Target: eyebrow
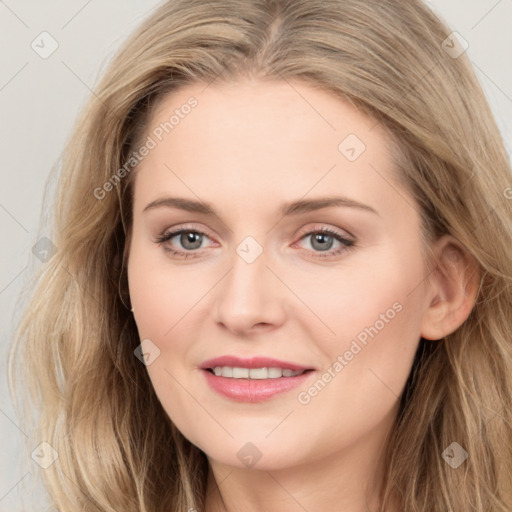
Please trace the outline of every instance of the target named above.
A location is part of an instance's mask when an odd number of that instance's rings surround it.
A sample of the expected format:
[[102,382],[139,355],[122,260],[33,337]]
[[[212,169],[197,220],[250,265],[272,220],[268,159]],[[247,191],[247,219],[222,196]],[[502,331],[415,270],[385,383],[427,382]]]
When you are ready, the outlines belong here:
[[[345,197],[335,196],[329,196],[320,198],[304,200],[304,199],[293,201],[282,205],[280,212],[281,216],[290,216],[303,214],[329,207],[350,207],[373,213],[379,215],[375,209],[368,205]],[[144,208],[143,212],[154,209],[164,207],[181,209],[185,211],[218,217],[217,213],[211,204],[206,202],[177,197],[164,197],[151,202]]]

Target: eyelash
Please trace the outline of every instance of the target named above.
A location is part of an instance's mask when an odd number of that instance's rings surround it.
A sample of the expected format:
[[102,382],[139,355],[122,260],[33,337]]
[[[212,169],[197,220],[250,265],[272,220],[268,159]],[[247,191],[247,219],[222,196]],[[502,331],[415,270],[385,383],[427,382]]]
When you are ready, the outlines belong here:
[[[301,234],[299,241],[310,236],[320,234],[328,234],[343,245],[337,249],[326,251],[313,251],[317,255],[314,257],[322,258],[333,257],[355,246],[355,242],[342,236],[337,232],[329,228],[322,229],[312,230]],[[200,230],[184,227],[167,233],[165,232],[158,236],[155,243],[162,245],[177,235],[184,233],[193,233],[208,237],[207,234]],[[169,247],[164,247],[165,250],[174,256],[186,259],[190,257],[197,257],[197,253],[198,249],[187,251],[181,251],[173,249]]]

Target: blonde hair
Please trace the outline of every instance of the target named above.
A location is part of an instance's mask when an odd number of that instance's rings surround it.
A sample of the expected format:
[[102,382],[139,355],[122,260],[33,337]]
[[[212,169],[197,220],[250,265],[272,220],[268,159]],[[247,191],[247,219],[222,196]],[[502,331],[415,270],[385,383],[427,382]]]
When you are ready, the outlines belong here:
[[[13,354],[37,409],[38,439],[52,444],[60,458],[43,473],[51,503],[60,511],[144,512],[200,510],[203,506],[208,464],[205,455],[178,432],[158,402],[145,368],[133,354],[140,342],[129,305],[125,264],[131,223],[132,174],[126,173],[99,200],[96,193],[129,159],[147,125],[151,109],[164,94],[191,83],[234,80],[246,74],[262,80],[301,80],[348,101],[389,131],[397,147],[397,169],[422,210],[424,228],[430,240],[447,233],[459,240],[479,265],[480,289],[470,317],[454,333],[439,341],[421,340],[410,376],[401,398],[400,412],[387,448],[386,481],[382,511],[394,496],[407,512],[458,510],[509,512],[512,507],[512,343],[510,331],[512,323],[512,204],[507,195],[512,178],[509,161],[498,128],[466,55],[451,55],[443,43],[452,31],[418,0],[174,0],[161,5],[127,41],[107,71],[82,114],[63,157],[52,240],[59,250],[44,266],[19,328]],[[458,469],[451,468],[440,455],[455,441],[470,455]]]

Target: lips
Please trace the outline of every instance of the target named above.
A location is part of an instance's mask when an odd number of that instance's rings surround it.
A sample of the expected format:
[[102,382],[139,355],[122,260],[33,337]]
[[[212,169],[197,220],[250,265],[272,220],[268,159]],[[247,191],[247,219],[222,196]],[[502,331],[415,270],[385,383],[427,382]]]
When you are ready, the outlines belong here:
[[205,361],[200,367],[208,385],[213,390],[224,397],[241,402],[261,402],[296,388],[306,380],[314,373],[314,369],[296,363],[264,357],[255,357],[247,359],[231,356],[225,356]]

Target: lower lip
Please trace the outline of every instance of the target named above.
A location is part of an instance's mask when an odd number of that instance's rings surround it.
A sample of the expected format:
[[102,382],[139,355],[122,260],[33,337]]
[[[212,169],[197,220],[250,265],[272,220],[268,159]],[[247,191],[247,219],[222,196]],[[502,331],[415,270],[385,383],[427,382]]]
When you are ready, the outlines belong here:
[[271,398],[279,394],[287,392],[301,385],[310,377],[313,372],[309,371],[294,377],[283,377],[272,379],[239,379],[217,376],[207,370],[203,370],[208,384],[213,390],[222,395],[233,400],[243,402],[260,402]]

